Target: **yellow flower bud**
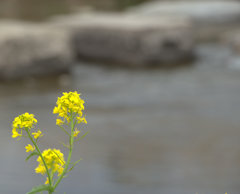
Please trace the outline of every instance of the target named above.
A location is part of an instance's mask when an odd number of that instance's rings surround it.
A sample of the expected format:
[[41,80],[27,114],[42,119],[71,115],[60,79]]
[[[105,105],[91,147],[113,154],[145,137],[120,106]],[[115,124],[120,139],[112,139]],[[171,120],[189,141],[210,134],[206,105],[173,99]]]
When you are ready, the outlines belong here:
[[27,144],[29,145],[25,146],[26,152],[34,151],[35,150],[35,146],[32,146],[31,144]]
[[74,132],[73,136],[76,137],[77,137],[80,132],[77,128],[74,130]]
[[36,139],[43,136],[41,131],[39,130],[36,132],[32,132],[32,134],[34,137]]

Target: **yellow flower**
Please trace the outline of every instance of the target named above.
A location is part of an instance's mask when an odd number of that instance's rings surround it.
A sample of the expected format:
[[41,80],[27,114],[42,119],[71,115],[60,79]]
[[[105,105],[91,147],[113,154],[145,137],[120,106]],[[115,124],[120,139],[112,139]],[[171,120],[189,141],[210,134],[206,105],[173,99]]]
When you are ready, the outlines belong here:
[[21,121],[19,117],[16,117],[13,122],[13,126],[14,128],[18,128],[18,127],[21,123]]
[[64,168],[62,166],[58,166],[57,170],[58,174],[59,177],[63,172]]
[[53,114],[58,114],[58,116],[64,118],[64,121],[57,120],[56,123],[58,125],[62,125],[65,120],[65,118],[67,122],[71,121],[69,119],[72,114],[79,117],[80,119],[82,116],[82,112],[84,109],[84,100],[80,98],[80,93],[79,95],[76,91],[74,92],[68,92],[70,93],[63,92],[63,96],[58,98],[56,105],[53,110]]
[[32,132],[32,134],[34,137],[36,139],[43,136],[41,131],[39,130],[36,132]]
[[73,136],[76,137],[77,137],[80,132],[77,128],[74,130],[74,132]]
[[47,176],[45,183],[45,184],[49,184],[49,178]]
[[39,163],[39,165],[36,169],[35,167],[35,172],[38,173],[42,174],[43,176],[46,172],[46,170],[43,164],[40,165]]
[[31,144],[27,144],[29,145],[25,146],[26,152],[33,151],[35,150],[35,146],[32,146]]
[[19,134],[16,128],[13,128],[12,131],[12,138],[15,138],[23,136],[21,135],[23,134]]
[[30,114],[26,112],[26,113],[23,114],[18,116],[18,117],[15,118],[12,125],[14,129],[15,127],[16,129],[20,128],[27,128],[29,129],[33,127],[33,125],[37,123],[37,119],[35,119],[33,114]]
[[58,126],[63,125],[64,121],[63,121],[60,119],[56,119],[56,125],[60,125]]
[[[58,175],[60,175],[63,171],[64,168],[63,167],[65,163],[63,152],[62,154],[61,151],[56,149],[47,149],[42,152],[42,155],[46,163],[48,169],[53,171],[53,173],[58,172]],[[46,172],[46,168],[45,170],[43,162],[40,156],[37,159],[37,160],[39,163],[38,167],[35,170],[36,173],[41,173],[43,176]]]
[[86,118],[84,117],[78,117],[76,118],[78,122],[79,123],[83,123],[87,124]]

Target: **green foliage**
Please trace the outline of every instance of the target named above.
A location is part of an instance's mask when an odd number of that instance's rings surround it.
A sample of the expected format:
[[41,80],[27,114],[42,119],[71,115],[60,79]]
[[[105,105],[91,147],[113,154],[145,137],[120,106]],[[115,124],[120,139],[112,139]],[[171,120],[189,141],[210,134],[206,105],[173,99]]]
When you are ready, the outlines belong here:
[[51,186],[47,185],[38,185],[40,186],[33,187],[31,191],[26,194],[33,194],[43,191],[48,191],[49,193],[53,192],[53,188]]

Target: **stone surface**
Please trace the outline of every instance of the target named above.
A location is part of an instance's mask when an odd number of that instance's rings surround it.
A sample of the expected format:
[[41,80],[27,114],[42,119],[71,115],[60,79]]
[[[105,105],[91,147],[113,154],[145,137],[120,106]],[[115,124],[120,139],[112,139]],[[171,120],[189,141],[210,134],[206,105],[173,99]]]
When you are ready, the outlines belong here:
[[24,77],[45,75],[59,73],[67,70],[72,63],[73,57],[71,48],[69,42],[69,36],[65,31],[55,30],[46,26],[22,23],[6,21],[2,21],[0,24],[0,79],[16,79]]
[[156,19],[144,17],[131,17],[127,15],[115,14],[93,14],[91,15],[74,16],[68,19],[67,18],[59,20],[60,22],[55,21],[54,25],[61,26],[65,28],[71,29],[73,38],[73,47],[80,59],[97,60],[100,62],[107,62],[121,64],[121,65],[138,66],[149,65],[154,64],[169,65],[182,63],[193,58],[193,40],[191,28],[191,23],[187,18],[181,17],[163,17],[160,19]]
[[234,52],[239,55],[240,55],[240,29],[237,29],[223,35],[222,38],[222,42],[227,45],[231,47]]
[[177,1],[172,2],[168,1],[163,2],[161,1],[155,1],[143,4],[144,5],[139,6],[129,9],[129,13],[131,14],[148,16],[152,16],[157,17],[155,16],[172,15],[187,16],[191,18],[195,24],[207,25],[218,24],[226,24],[234,22],[240,22],[240,2],[232,0],[226,1],[222,0],[212,1],[207,0],[189,1],[185,0],[185,1]]

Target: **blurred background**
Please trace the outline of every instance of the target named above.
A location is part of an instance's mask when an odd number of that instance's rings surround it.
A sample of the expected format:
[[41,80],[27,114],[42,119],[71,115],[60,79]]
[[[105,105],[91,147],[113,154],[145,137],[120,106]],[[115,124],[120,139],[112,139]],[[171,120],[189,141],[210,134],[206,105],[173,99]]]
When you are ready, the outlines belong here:
[[33,187],[45,181],[44,177],[33,172],[37,164],[35,159],[25,162],[27,155],[23,146],[30,142],[26,139],[16,140],[11,138],[11,123],[16,116],[25,112],[33,113],[38,120],[40,129],[45,133],[40,142],[42,149],[53,147],[66,151],[60,142],[66,141],[66,136],[55,124],[55,117],[52,111],[58,97],[65,91],[79,91],[86,102],[86,117],[89,123],[81,129],[90,133],[75,146],[73,160],[83,159],[80,163],[59,186],[58,193],[79,194],[160,194],[217,194],[224,193],[235,194],[240,192],[240,44],[240,1],[224,0],[106,0],[0,0],[0,128],[1,132],[0,139],[0,194],[26,193]]

